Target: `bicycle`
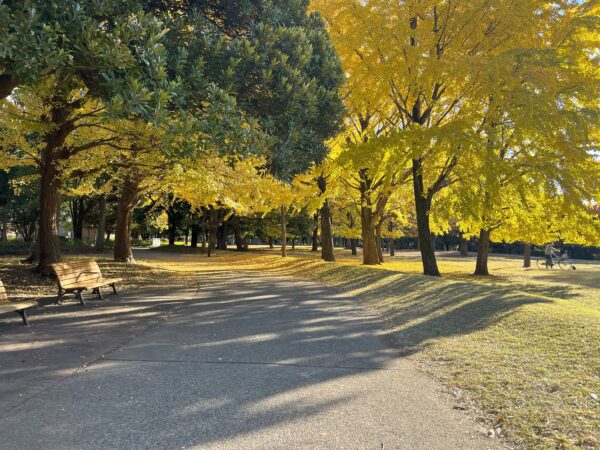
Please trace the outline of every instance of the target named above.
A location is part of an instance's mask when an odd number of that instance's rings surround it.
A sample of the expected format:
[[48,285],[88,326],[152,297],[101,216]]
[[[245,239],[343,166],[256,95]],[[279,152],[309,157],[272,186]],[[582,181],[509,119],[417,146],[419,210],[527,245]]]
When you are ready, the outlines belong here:
[[564,256],[559,257],[555,255],[551,255],[551,263],[550,265],[546,256],[538,258],[537,263],[538,269],[547,269],[552,268],[557,265],[561,270],[576,270],[576,266],[572,263],[567,254],[562,255]]

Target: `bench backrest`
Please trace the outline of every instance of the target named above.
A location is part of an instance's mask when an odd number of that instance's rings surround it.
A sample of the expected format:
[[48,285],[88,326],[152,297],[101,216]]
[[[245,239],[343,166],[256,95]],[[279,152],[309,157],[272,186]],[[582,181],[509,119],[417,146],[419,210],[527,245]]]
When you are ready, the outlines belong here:
[[57,277],[59,283],[62,289],[67,289],[78,286],[84,285],[87,283],[93,283],[102,278],[102,274],[98,265],[95,261],[88,260],[90,261],[86,261],[67,263],[56,263],[51,265]]
[[1,280],[0,281],[0,303],[4,302],[8,302],[8,298],[5,287],[4,286]]

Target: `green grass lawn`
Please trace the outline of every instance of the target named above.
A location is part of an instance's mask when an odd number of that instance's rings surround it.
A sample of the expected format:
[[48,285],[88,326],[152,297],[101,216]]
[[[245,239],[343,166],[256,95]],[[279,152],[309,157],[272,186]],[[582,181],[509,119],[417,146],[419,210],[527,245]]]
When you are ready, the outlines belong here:
[[[360,266],[360,258],[350,256],[348,251],[337,250],[338,264],[324,263],[306,248],[295,249],[286,260],[279,257],[276,249],[259,248],[246,253],[219,252],[213,257],[185,252],[142,251],[137,265],[127,266],[100,259],[101,267],[110,275],[125,276],[129,288],[169,283],[183,285],[191,283],[196,271],[253,270],[308,279],[332,285],[345,293],[356,296],[381,314],[388,322],[390,340],[425,371],[442,382],[459,405],[512,443],[525,448],[600,448],[600,263],[577,262],[577,271],[522,269],[521,259],[493,255],[489,265],[494,276],[484,279],[471,276],[475,258],[462,258],[449,254],[440,255],[440,270],[447,275],[440,279],[421,276],[419,258],[415,252],[401,253],[376,268]],[[51,282],[32,276],[12,258],[1,258],[0,276],[13,291],[22,291],[29,283],[28,292],[54,292]]]

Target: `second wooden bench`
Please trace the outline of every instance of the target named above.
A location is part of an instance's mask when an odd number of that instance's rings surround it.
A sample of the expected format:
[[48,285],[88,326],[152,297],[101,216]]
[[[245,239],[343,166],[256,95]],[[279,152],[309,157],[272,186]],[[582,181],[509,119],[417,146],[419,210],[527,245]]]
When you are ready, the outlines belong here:
[[86,290],[92,290],[92,293],[97,294],[99,298],[103,298],[100,288],[106,286],[112,287],[114,294],[118,294],[115,284],[123,280],[119,278],[108,279],[103,277],[98,264],[94,261],[80,261],[82,262],[60,263],[51,264],[58,281],[58,303],[60,303],[64,295],[68,293],[74,293],[81,305],[85,305],[82,292]]

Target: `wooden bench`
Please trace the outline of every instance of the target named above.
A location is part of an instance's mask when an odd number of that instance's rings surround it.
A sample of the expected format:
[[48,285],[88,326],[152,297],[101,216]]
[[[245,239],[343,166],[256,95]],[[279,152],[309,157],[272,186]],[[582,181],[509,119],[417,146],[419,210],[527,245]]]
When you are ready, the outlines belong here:
[[37,301],[10,301],[7,295],[6,290],[1,280],[0,281],[0,314],[3,314],[11,312],[16,312],[22,318],[23,324],[28,326],[29,324],[28,318],[26,313],[27,309],[38,305]]
[[102,276],[99,266],[95,261],[81,261],[83,262],[63,263],[56,263],[51,265],[58,281],[58,303],[60,304],[64,295],[68,293],[74,293],[81,305],[85,305],[83,298],[83,291],[92,289],[92,293],[96,294],[102,299],[103,297],[100,288],[106,286],[111,286],[114,294],[118,294],[116,287],[116,283],[122,281],[122,278],[107,279]]

